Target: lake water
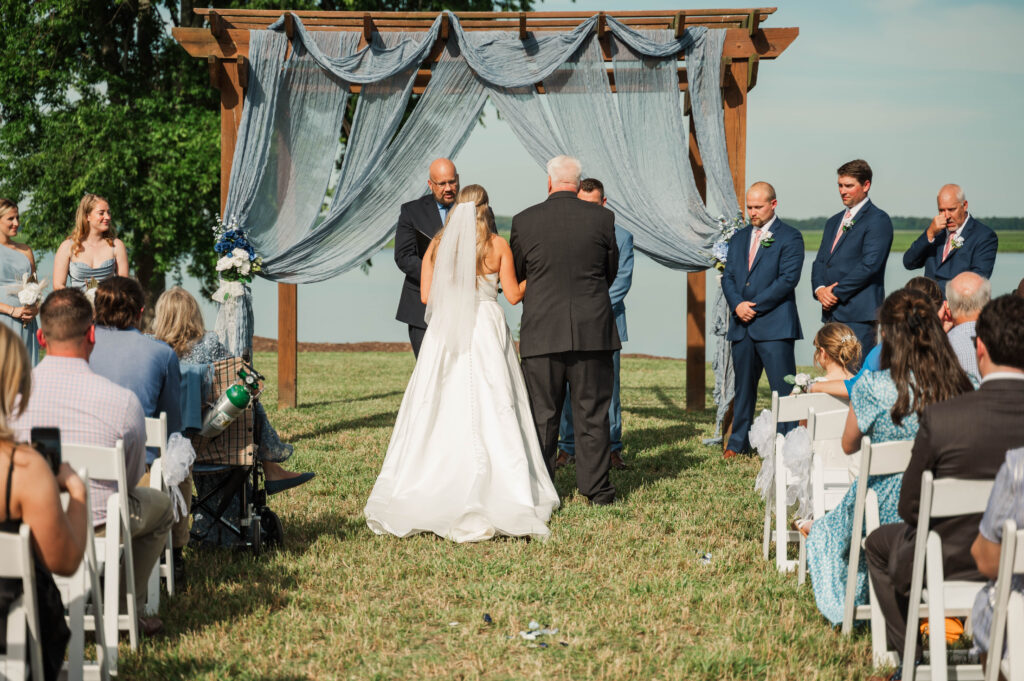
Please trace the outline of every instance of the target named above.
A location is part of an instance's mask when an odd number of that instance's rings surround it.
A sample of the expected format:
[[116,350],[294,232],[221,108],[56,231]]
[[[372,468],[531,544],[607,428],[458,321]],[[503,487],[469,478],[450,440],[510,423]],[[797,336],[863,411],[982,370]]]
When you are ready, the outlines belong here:
[[[330,281],[298,286],[298,338],[306,342],[408,342],[407,327],[393,319],[404,277],[394,264],[392,250],[386,249],[375,255],[368,275],[357,269]],[[686,274],[668,269],[637,252],[632,287],[626,299],[629,342],[624,343],[623,352],[680,358],[685,357]],[[810,292],[810,269],[815,253],[807,252],[803,272],[797,291],[798,308],[805,339],[796,343],[797,364],[811,365],[813,350],[810,340],[820,325],[820,307]],[[274,338],[277,334],[277,285],[259,278],[253,285],[256,335]],[[1024,253],[1000,253],[997,258],[992,280],[994,296],[1014,290],[1024,273]],[[922,270],[910,273],[902,267],[902,253],[891,253],[886,274],[886,291],[893,291]],[[511,329],[517,330],[522,308],[508,305],[503,297],[499,297]],[[717,286],[715,270],[707,273],[709,334],[712,305]],[[207,326],[213,328],[217,305],[207,300],[200,300]],[[46,257],[40,265],[40,277],[51,278],[52,257]],[[198,282],[186,277],[182,285],[195,295],[199,294]],[[708,361],[716,341],[709,335]]]

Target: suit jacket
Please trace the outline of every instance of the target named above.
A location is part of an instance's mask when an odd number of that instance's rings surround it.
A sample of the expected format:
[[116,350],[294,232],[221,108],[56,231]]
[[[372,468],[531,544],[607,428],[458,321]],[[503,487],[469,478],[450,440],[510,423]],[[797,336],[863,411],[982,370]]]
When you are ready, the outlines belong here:
[[518,280],[527,279],[520,333],[520,356],[525,357],[571,351],[613,351],[622,348],[613,319],[609,290],[616,277],[619,257],[614,228],[614,214],[606,208],[580,200],[572,191],[550,193],[546,201],[526,209],[513,218],[510,240]]
[[630,232],[616,225],[614,229],[617,248],[619,253],[618,262],[618,270],[609,292],[615,322],[621,343],[628,340],[624,299],[631,287],[634,264],[633,236]]
[[873,322],[885,296],[884,281],[885,270],[893,238],[893,227],[888,215],[868,200],[854,218],[853,226],[841,237],[833,252],[832,245],[841,224],[845,211],[836,214],[827,221],[820,246],[812,267],[811,280],[812,290],[838,282],[833,292],[840,301],[830,313],[822,315],[822,321],[851,322]]
[[[919,511],[922,472],[931,470],[936,479],[952,477],[975,479],[994,479],[1009,449],[1024,446],[1024,380],[998,379],[983,383],[978,390],[926,407],[922,415],[910,462],[903,477],[899,506],[900,517],[911,526],[907,535],[914,535]],[[978,532],[981,514],[933,520],[931,527],[942,537],[944,562],[947,572],[976,570],[970,548]]]
[[[752,267],[748,267],[749,247],[753,227],[749,225],[736,233],[730,241],[728,255],[722,281],[722,289],[730,308],[731,321],[727,335],[728,341],[738,341],[749,335],[755,341],[802,339],[802,333],[795,298],[795,289],[801,276],[804,257],[804,243],[801,233],[777,217],[770,230],[774,241],[769,247],[759,246]],[[754,319],[748,323],[741,322],[734,310],[743,301],[756,302]]]
[[420,282],[422,259],[434,235],[442,228],[442,224],[436,201],[431,193],[402,205],[396,231],[394,257],[397,266],[406,274],[396,315],[396,319],[411,326],[426,328],[427,324],[424,319],[426,306],[420,301]]
[[952,249],[946,261],[942,263],[942,256],[949,233],[946,229],[936,236],[933,242],[928,242],[927,229],[915,241],[903,255],[903,264],[909,271],[924,266],[926,276],[938,282],[943,291],[948,281],[962,272],[967,271],[974,272],[986,278],[991,278],[998,246],[998,238],[994,231],[973,217],[969,217],[961,232],[964,242],[960,248]]

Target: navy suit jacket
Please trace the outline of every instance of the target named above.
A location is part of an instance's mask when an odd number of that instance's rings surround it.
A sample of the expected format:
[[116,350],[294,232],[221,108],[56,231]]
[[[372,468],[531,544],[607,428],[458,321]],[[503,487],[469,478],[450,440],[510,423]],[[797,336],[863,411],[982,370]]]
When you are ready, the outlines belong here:
[[[770,229],[774,242],[769,246],[758,247],[752,267],[748,269],[749,249],[752,225],[735,233],[730,242],[728,255],[722,281],[722,288],[732,316],[726,340],[739,341],[748,335],[755,341],[802,339],[802,333],[795,298],[795,290],[801,276],[804,257],[804,242],[800,232],[777,218]],[[735,313],[735,309],[743,300],[755,303],[755,318],[748,323],[741,322]]]
[[903,263],[908,270],[924,267],[926,276],[938,282],[944,292],[947,281],[965,271],[974,272],[986,278],[991,278],[998,246],[998,238],[994,231],[973,217],[969,217],[961,233],[964,240],[960,248],[952,249],[946,261],[942,263],[942,254],[949,235],[948,231],[944,230],[936,236],[934,242],[929,243],[926,230],[910,247],[904,254]]
[[[831,250],[845,211],[836,214],[827,221],[820,246],[812,267],[811,278],[812,292],[819,287],[839,283],[832,292],[840,301],[830,312],[831,320],[839,322],[873,322],[885,297],[884,286],[885,270],[893,239],[893,228],[889,215],[868,200],[854,218],[853,225],[840,239],[834,251]],[[823,313],[822,321],[830,321],[829,316]]]

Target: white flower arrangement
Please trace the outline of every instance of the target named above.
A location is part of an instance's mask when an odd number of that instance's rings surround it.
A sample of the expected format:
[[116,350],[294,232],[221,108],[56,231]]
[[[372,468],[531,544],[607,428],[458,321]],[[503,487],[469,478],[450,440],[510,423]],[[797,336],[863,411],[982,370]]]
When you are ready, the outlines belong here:
[[215,252],[220,256],[216,264],[216,269],[220,278],[220,285],[212,297],[215,302],[223,303],[231,299],[243,296],[245,292],[244,284],[251,283],[254,274],[259,273],[262,269],[262,258],[256,254],[244,233],[238,226],[235,220],[230,216],[223,222],[218,215],[213,231],[217,240],[214,247]]
[[731,239],[738,231],[746,226],[746,222],[742,213],[738,213],[730,220],[721,215],[718,219],[720,230],[718,238],[712,246],[711,254],[712,266],[720,271],[724,271],[728,256],[729,243]]
[[766,230],[761,234],[760,246],[764,248],[770,247],[774,242],[773,234],[770,230]]
[[965,241],[964,237],[958,234],[951,237],[951,249],[954,250],[960,249],[964,245]]
[[797,373],[796,375],[791,374],[784,376],[784,381],[795,386],[791,394],[796,395],[808,392],[810,385],[814,381],[809,374],[803,373]]
[[17,292],[18,299],[22,306],[34,306],[40,303],[43,299],[43,292],[47,285],[47,280],[37,281],[35,275],[25,272],[22,277],[21,287]]
[[851,229],[855,224],[855,220],[852,216],[851,218],[844,220],[841,225],[841,229],[844,233]]

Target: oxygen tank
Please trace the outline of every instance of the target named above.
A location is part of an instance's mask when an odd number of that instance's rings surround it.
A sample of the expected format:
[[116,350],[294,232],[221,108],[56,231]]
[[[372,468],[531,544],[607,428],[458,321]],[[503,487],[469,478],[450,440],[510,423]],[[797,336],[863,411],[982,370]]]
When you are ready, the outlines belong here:
[[258,384],[255,378],[240,369],[239,374],[245,384],[236,383],[227,388],[214,407],[210,411],[204,420],[200,435],[208,439],[217,437],[248,407],[251,401],[250,388],[258,388]]

